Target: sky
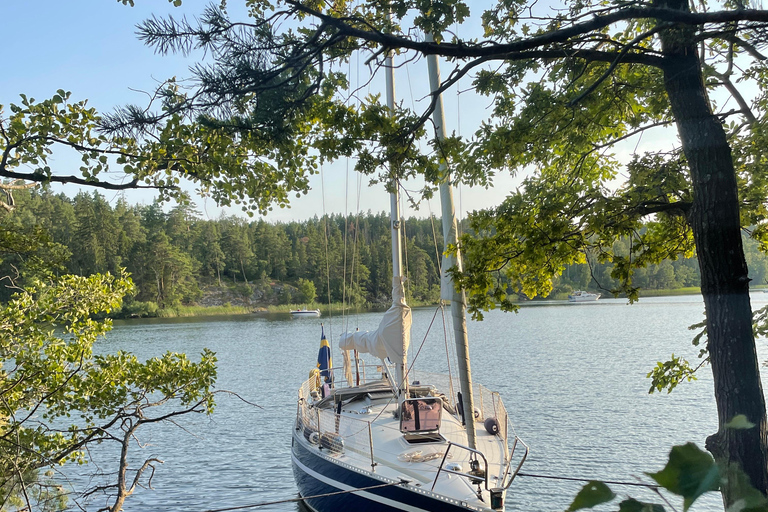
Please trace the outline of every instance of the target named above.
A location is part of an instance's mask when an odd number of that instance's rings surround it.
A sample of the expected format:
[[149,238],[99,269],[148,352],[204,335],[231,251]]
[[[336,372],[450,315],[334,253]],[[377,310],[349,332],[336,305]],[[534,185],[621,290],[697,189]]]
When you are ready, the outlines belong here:
[[[177,55],[161,56],[139,41],[135,34],[136,24],[151,16],[195,17],[211,2],[207,0],[184,0],[181,8],[175,8],[165,0],[135,0],[135,7],[126,6],[115,0],[29,0],[21,1],[1,0],[0,5],[0,36],[5,42],[4,75],[0,83],[0,105],[18,101],[21,93],[39,100],[52,97],[59,88],[70,91],[74,101],[85,99],[101,113],[106,113],[121,105],[147,103],[146,91],[153,91],[158,83],[170,77],[188,77],[189,69],[197,60]],[[359,210],[379,212],[389,209],[389,200],[382,186],[368,188],[366,180],[357,195],[359,179],[350,170],[355,163],[343,160],[323,167],[322,176],[313,177],[309,195],[293,200],[291,209],[276,209],[266,217],[268,221],[302,220],[325,213],[354,213]],[[469,137],[489,114],[490,101],[467,92],[455,92],[468,89],[471,81],[467,80],[444,95],[447,131]],[[499,204],[519,183],[519,179],[500,173],[491,189],[461,187],[456,193],[457,211],[461,216],[470,211]],[[420,109],[426,104],[426,62],[422,59],[400,67],[395,76],[398,102]],[[211,200],[198,197],[194,200],[203,218],[217,218],[221,215],[242,214],[239,208],[221,209]],[[52,170],[64,173],[76,172],[77,161],[54,155]],[[132,203],[149,203],[154,199],[148,192],[125,192],[126,199]],[[233,19],[243,16],[243,0],[228,0],[228,10]],[[417,212],[404,208],[404,215],[429,216],[430,208],[439,216],[439,204],[425,205]],[[354,60],[349,74],[357,76],[366,72],[365,65]],[[121,193],[99,191],[113,202]],[[384,93],[375,89],[381,82],[373,82],[366,90],[372,93]],[[405,183],[405,188],[418,190],[423,183]],[[61,189],[73,196],[77,189],[70,185]],[[456,28],[459,32],[472,30],[472,26]],[[449,69],[443,64],[444,74]]]

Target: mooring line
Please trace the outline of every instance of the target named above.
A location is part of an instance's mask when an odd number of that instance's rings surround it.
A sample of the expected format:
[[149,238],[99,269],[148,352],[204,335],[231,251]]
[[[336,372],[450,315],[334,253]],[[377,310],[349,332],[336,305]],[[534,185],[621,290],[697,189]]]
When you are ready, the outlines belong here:
[[[367,487],[339,491],[309,496],[272,501],[240,506],[206,510],[205,512],[227,512],[280,504],[303,501],[311,499],[321,498],[352,493],[405,484],[407,482],[401,481],[376,485]],[[584,482],[599,481],[608,484],[643,487],[658,490],[659,486],[655,484],[648,484],[637,482],[612,481],[608,480],[568,477],[524,473],[520,472],[516,476],[557,480]]]
[[381,488],[400,485],[407,483],[404,481],[397,482],[382,484],[366,487],[328,493],[310,496],[295,498],[281,500],[240,506],[215,509],[206,510],[205,512],[224,512],[247,509],[250,508],[256,508],[271,505],[279,504],[302,501],[311,499],[327,497]]
[[532,474],[520,472],[516,474],[518,476],[547,479],[584,482],[599,481],[608,484],[643,487],[654,489],[658,489],[660,486],[656,484],[649,484],[638,482],[628,482],[604,480],[595,478],[591,479],[583,478],[568,477],[545,475]]

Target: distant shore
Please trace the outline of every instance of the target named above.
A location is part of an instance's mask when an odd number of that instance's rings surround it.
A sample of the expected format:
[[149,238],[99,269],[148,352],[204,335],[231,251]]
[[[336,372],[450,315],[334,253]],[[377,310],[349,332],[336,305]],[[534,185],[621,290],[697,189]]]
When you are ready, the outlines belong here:
[[[342,303],[334,303],[329,306],[320,304],[296,304],[257,306],[235,306],[231,305],[211,306],[182,306],[162,309],[157,311],[156,318],[174,318],[254,314],[287,314],[291,311],[301,309],[306,310],[319,309],[322,315],[336,314],[340,315],[344,312],[371,311],[385,309],[385,305],[350,306],[342,307]],[[697,287],[686,287],[684,288],[648,290],[640,290],[640,298],[647,297],[693,295],[701,294],[701,289]],[[545,298],[538,297],[532,300],[539,302],[554,300],[567,300],[567,293],[552,294]],[[413,307],[435,306],[436,303],[417,302],[409,305]],[[751,291],[768,291],[768,287],[753,287]],[[603,293],[602,298],[612,298],[611,293]],[[130,318],[121,318],[125,320],[130,320]]]

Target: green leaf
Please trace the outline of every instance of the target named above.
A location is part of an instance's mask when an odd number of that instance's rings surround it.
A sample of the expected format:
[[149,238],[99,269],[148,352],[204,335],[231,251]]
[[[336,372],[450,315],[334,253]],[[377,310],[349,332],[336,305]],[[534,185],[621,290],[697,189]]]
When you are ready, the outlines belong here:
[[664,469],[656,473],[648,473],[658,484],[671,492],[684,497],[684,511],[688,509],[697,498],[708,491],[715,491],[719,489],[719,472],[714,460],[710,454],[701,450],[693,442],[673,447],[670,453],[668,462]]
[[728,480],[728,488],[732,495],[733,502],[725,512],[768,512],[768,499],[760,492],[752,486],[749,478],[741,469],[732,464],[725,472],[724,480]]
[[725,425],[725,428],[736,429],[738,430],[743,429],[750,429],[756,426],[755,424],[749,421],[745,415],[740,414],[733,417],[730,422]]
[[630,497],[629,499],[622,501],[619,506],[619,512],[664,512],[665,510],[663,506],[656,504],[646,503],[638,501]]
[[586,508],[591,508],[602,503],[610,501],[616,496],[605,483],[598,481],[590,481],[580,490],[567,510],[567,512],[570,512]]

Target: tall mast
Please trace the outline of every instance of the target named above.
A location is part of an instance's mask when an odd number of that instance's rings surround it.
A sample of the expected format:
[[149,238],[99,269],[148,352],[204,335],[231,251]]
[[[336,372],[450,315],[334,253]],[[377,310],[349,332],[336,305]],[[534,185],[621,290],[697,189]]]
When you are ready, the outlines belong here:
[[[454,266],[462,270],[461,256],[457,249],[456,256],[444,256],[442,262],[441,299],[450,300],[451,312],[457,356],[464,417],[469,447],[476,450],[476,437],[471,372],[466,321],[466,302],[464,289],[457,291],[447,270]],[[441,209],[445,251],[449,245],[457,246],[457,223],[454,206],[452,180],[447,166],[444,162],[439,165],[442,178],[440,185]],[[446,138],[442,96],[438,94],[433,117],[437,137],[440,142]],[[439,65],[437,55],[429,55],[427,59],[431,92],[437,91],[440,85]],[[428,33],[426,37],[426,41],[433,41],[433,35]]]
[[[390,221],[392,252],[393,296],[393,306],[398,299],[405,307],[405,299],[403,287],[403,273],[402,256],[401,221],[398,181],[395,174],[395,169],[390,165],[391,178],[389,183],[390,189]],[[407,342],[403,332],[403,347],[401,360],[394,362],[396,366],[396,383],[400,393],[399,402],[408,397],[408,385],[406,373],[407,363]],[[387,55],[385,63],[386,71],[386,100],[390,115],[394,117],[395,107],[395,92],[393,58],[393,54],[391,50]],[[396,298],[395,288],[398,288],[400,299]]]

